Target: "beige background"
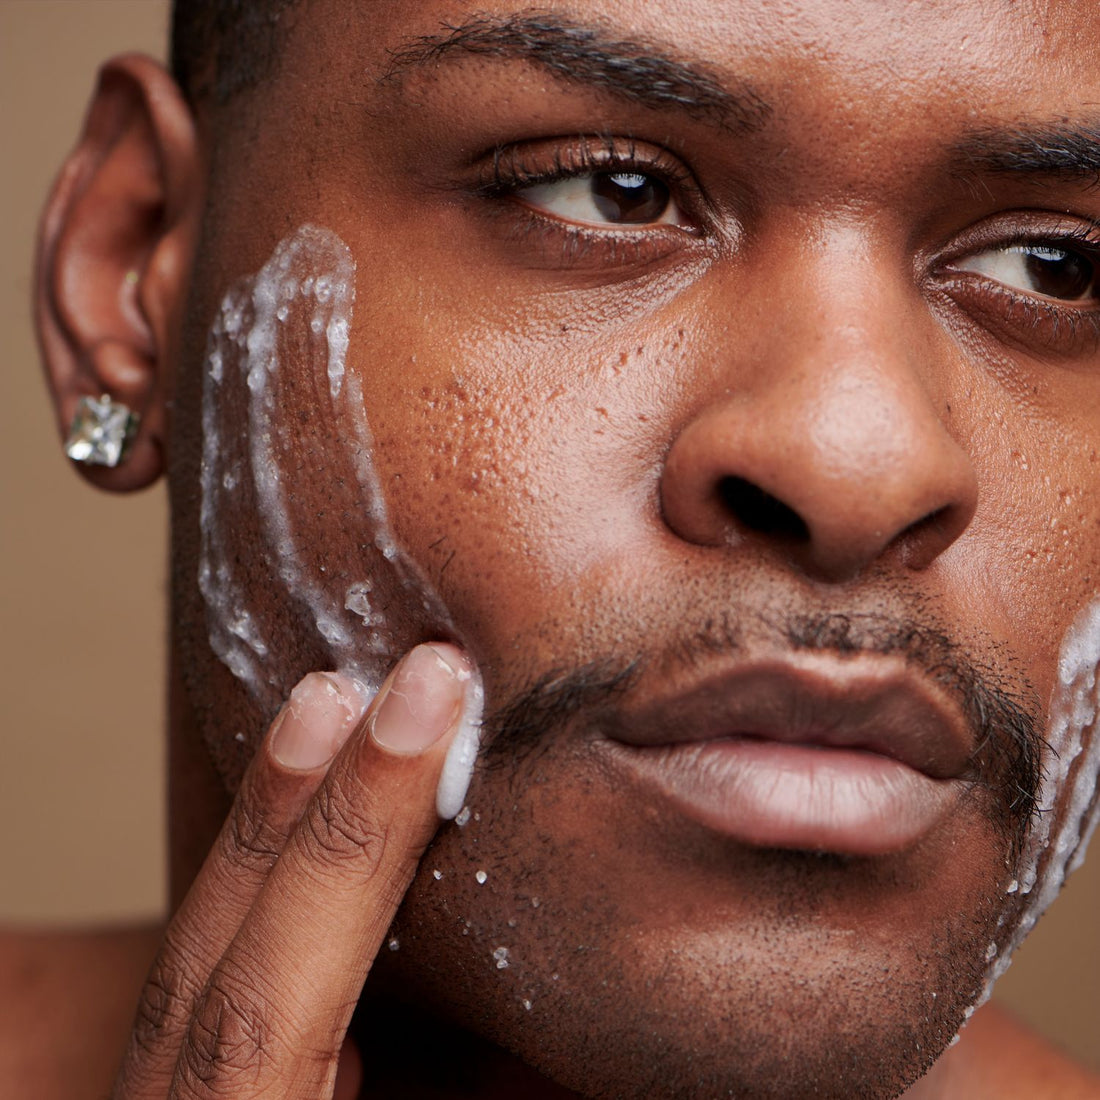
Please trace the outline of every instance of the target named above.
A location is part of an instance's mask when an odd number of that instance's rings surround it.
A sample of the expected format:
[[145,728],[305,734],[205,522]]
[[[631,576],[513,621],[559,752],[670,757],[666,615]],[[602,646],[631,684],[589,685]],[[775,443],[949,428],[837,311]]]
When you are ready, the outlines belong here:
[[[114,52],[136,49],[163,56],[167,6],[162,0],[0,0],[0,308],[2,428],[0,434],[0,665],[4,700],[0,771],[0,921],[66,923],[129,920],[155,917],[164,905],[163,711],[165,508],[163,488],[123,499],[95,493],[78,481],[63,459],[38,369],[29,316],[32,245],[36,213],[59,161],[75,139],[98,62]],[[1075,877],[998,988],[998,998],[1100,1069],[1100,841],[1089,865]]]

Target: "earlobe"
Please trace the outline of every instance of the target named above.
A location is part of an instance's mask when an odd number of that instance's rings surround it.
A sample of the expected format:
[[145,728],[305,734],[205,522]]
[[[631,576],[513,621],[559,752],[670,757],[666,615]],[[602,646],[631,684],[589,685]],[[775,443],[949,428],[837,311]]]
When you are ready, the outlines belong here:
[[132,410],[139,420],[122,461],[116,467],[80,464],[81,472],[98,487],[118,491],[141,488],[156,480],[163,470],[170,366],[201,206],[197,140],[192,112],[170,76],[150,58],[127,56],[112,60],[102,69],[80,141],[62,169],[43,215],[38,247],[35,312],[44,365],[54,402],[61,439],[67,438],[82,399],[108,397]]

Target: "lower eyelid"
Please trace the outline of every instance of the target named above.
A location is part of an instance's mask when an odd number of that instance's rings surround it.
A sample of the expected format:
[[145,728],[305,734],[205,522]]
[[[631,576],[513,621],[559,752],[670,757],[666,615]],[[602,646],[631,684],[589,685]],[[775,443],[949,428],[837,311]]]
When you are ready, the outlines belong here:
[[494,217],[501,219],[501,231],[508,242],[508,258],[528,266],[548,269],[587,271],[600,282],[645,276],[653,267],[680,253],[696,263],[700,258],[700,235],[671,225],[650,226],[643,232],[610,226],[593,226],[566,221],[513,198],[510,202],[496,202]]
[[1068,360],[1095,357],[1100,351],[1100,299],[1089,306],[1075,305],[1023,292],[987,276],[962,270],[956,267],[942,269],[939,285],[970,319],[999,341],[1018,348],[1028,354]]

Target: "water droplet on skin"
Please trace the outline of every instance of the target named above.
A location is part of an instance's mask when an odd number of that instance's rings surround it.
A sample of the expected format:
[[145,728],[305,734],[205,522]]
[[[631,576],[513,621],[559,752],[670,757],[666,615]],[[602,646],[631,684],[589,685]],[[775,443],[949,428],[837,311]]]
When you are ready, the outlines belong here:
[[532,897],[530,900],[531,908],[538,908],[541,903],[539,897]]
[[435,880],[438,881],[443,878],[443,873],[438,869],[434,869],[432,873]]
[[454,819],[456,825],[463,828],[469,821],[471,816],[471,812],[468,806],[465,806]]
[[399,941],[395,936],[389,939],[387,946],[389,950],[394,952],[398,951],[400,946]]
[[475,874],[475,878],[479,885],[483,885],[487,881],[488,875],[486,871],[482,870],[478,870]]
[[1016,893],[1019,889],[1019,883],[1017,879],[1013,879],[1009,885],[1006,890],[1006,894],[1012,894]]
[[527,1011],[531,1011],[532,1007],[532,1000],[524,998],[522,1002],[523,1006]]
[[354,583],[346,590],[344,608],[350,611],[364,619],[370,621],[373,613],[369,597],[371,586],[369,581]]
[[494,949],[492,956],[495,962],[497,969],[504,969],[509,967],[509,948],[502,946]]
[[234,738],[238,743],[245,743],[246,738],[243,732],[239,731],[235,733]]

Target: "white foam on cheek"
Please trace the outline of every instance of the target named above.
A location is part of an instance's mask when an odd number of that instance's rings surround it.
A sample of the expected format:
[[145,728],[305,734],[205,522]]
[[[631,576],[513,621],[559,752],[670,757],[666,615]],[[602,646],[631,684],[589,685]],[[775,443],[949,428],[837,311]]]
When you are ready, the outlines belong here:
[[1038,797],[1039,813],[1034,823],[1018,876],[1007,892],[1024,896],[1016,924],[998,945],[986,990],[986,997],[995,980],[1007,970],[1013,953],[1057,895],[1069,874],[1081,865],[1089,841],[1100,819],[1100,802],[1097,798],[1097,786],[1100,775],[1100,738],[1096,730],[1100,707],[1100,598],[1083,610],[1065,636],[1060,653],[1057,682],[1050,703],[1047,739],[1052,749]]
[[[279,467],[278,432],[288,430],[287,410],[281,408],[275,384],[282,369],[302,366],[282,362],[281,351],[291,334],[325,366],[334,424],[352,429],[351,449],[359,490],[359,507],[377,552],[375,568],[391,571],[419,615],[453,634],[454,626],[446,607],[414,560],[399,546],[390,527],[359,377],[346,369],[355,290],[355,265],[348,247],[331,232],[307,224],[281,242],[260,272],[229,289],[208,336],[202,401],[201,538],[199,578],[212,650],[270,713],[279,706],[284,689],[271,669],[272,627],[248,600],[247,561],[258,567],[254,551],[241,546],[233,525],[242,486],[249,486],[255,498],[266,556],[276,576],[262,578],[266,585],[276,582],[284,597],[305,606],[335,670],[355,676],[376,691],[398,654],[391,624],[371,599],[377,575],[357,580],[338,593],[306,564],[288,506],[286,472]],[[463,798],[477,750],[482,698],[480,680],[474,679],[458,737],[445,765],[440,797],[441,812]],[[229,394],[247,394],[247,421],[242,424]]]

